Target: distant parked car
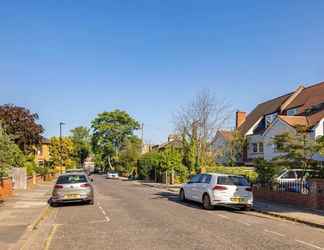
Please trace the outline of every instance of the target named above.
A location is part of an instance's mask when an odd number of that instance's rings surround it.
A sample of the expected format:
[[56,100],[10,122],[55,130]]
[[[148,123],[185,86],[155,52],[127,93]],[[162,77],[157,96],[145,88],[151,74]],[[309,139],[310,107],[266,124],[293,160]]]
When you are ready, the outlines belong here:
[[59,176],[53,190],[51,200],[51,205],[66,203],[79,202],[85,202],[90,204],[94,204],[94,198],[93,187],[89,179],[86,174],[82,173],[68,173]]
[[115,172],[108,172],[106,176],[107,179],[119,179],[119,174]]
[[207,173],[203,174],[194,175],[191,180],[187,183],[182,186],[179,193],[181,201],[190,200],[202,203],[204,209],[212,209],[216,205],[228,205],[238,207],[241,209],[248,210],[253,206],[253,198],[252,189],[249,182],[242,176],[231,175],[212,173]]
[[314,176],[319,172],[315,170],[292,169],[287,169],[282,172],[279,175],[275,180],[277,181],[279,191],[297,192],[307,194],[309,193],[310,186],[308,181],[307,180],[309,177]]

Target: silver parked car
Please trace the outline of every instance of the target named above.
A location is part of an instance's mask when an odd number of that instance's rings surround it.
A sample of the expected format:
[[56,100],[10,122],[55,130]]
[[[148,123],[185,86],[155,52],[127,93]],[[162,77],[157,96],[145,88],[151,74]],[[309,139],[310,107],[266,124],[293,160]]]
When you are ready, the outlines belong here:
[[53,205],[65,203],[78,202],[86,202],[90,204],[94,204],[94,196],[93,187],[89,179],[86,174],[82,173],[69,173],[65,174],[59,176],[53,190],[52,197],[50,202],[52,206]]

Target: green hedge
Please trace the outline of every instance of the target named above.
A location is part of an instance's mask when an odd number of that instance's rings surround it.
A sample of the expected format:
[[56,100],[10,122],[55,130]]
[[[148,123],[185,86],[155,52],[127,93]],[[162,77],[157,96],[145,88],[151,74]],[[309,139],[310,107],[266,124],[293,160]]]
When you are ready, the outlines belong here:
[[257,178],[257,174],[254,168],[250,167],[240,166],[235,167],[225,166],[209,166],[211,167],[206,167],[206,171],[208,172],[219,173],[227,174],[240,175],[245,176],[250,182],[255,183]]

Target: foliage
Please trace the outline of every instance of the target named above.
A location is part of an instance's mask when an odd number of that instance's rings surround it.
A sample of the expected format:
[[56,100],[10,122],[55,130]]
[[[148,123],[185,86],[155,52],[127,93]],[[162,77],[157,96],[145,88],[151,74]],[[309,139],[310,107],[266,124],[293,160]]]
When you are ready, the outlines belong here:
[[57,137],[52,137],[50,140],[49,152],[51,161],[52,161],[54,166],[63,166],[67,168],[72,168],[75,166],[75,162],[73,160],[73,156],[74,150],[73,143],[71,139],[67,137],[61,137],[63,138]]
[[41,144],[43,130],[42,126],[36,123],[38,119],[38,115],[35,113],[31,113],[28,109],[12,105],[7,104],[0,106],[0,118],[3,128],[8,135],[12,136],[12,140],[17,144],[22,151],[26,154],[32,153],[34,150],[34,146]]
[[314,167],[314,162],[313,158],[315,154],[323,151],[323,139],[313,140],[310,135],[308,127],[300,126],[296,128],[297,133],[285,133],[275,136],[274,141],[278,152],[282,153],[282,155],[273,160],[278,163],[276,164],[289,166],[295,168],[309,169]]
[[103,164],[105,168],[109,167],[110,168],[112,167],[112,163],[118,162],[119,154],[124,142],[127,138],[133,137],[134,131],[140,127],[139,123],[128,114],[127,112],[119,110],[115,110],[111,112],[104,112],[98,115],[92,122],[93,135],[92,138],[92,146],[94,153],[100,156]]
[[256,171],[258,175],[257,179],[257,183],[258,182],[262,184],[271,184],[273,181],[275,176],[279,174],[282,171],[283,167],[279,167],[279,166],[273,163],[260,158],[255,160]]
[[5,176],[7,175],[9,170],[13,167],[24,167],[25,157],[22,152],[19,148],[13,141],[4,131],[0,125],[0,177]]
[[90,132],[88,128],[80,126],[75,128],[71,130],[72,136],[71,134],[71,139],[73,143],[74,147],[74,153],[75,161],[82,165],[90,153],[90,147],[91,149],[90,140],[91,142]]
[[[174,116],[174,121],[176,130],[179,134],[183,134],[190,139],[187,142],[191,142],[194,147],[195,157],[195,167],[196,169],[202,166],[208,165],[214,158],[213,154],[212,145],[214,141],[216,132],[222,128],[226,127],[229,123],[232,113],[232,107],[223,100],[218,100],[214,94],[210,91],[206,90],[207,91],[202,91],[197,94],[188,105],[181,107]],[[186,151],[187,157],[186,161],[189,160],[190,169],[192,167],[192,162],[188,159],[193,156],[187,153],[191,151]]]
[[142,179],[150,175],[151,171],[154,169],[159,169],[160,165],[161,158],[161,154],[159,152],[155,151],[151,152],[149,152],[145,154],[142,155],[138,162],[138,177]]
[[207,172],[219,173],[228,174],[238,175],[245,176],[249,181],[254,183],[256,181],[257,177],[257,173],[254,168],[248,167],[233,167],[217,165],[213,165],[215,166],[207,166],[206,169]]
[[182,151],[183,157],[182,161],[183,165],[187,167],[187,171],[191,174],[193,174],[199,171],[198,168],[199,166],[197,160],[197,149],[196,151],[197,145],[196,147],[197,142],[194,138],[186,136],[186,135],[184,132],[182,135]]
[[246,139],[239,131],[235,130],[233,133],[233,138],[229,141],[226,144],[223,150],[224,157],[226,161],[228,166],[233,166],[239,162],[242,162],[244,149],[245,148],[247,144]]
[[134,136],[133,137],[127,138],[124,140],[122,148],[120,153],[119,160],[120,166],[122,166],[122,172],[127,172],[128,174],[132,173],[135,168],[136,168],[137,162],[141,155],[142,143],[142,142],[138,137]]

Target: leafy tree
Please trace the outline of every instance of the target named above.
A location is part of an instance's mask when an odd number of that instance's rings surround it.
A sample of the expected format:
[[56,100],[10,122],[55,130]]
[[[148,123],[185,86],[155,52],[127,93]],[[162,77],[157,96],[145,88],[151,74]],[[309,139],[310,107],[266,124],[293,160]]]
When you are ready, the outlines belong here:
[[49,152],[51,161],[52,161],[54,166],[63,166],[67,168],[71,168],[74,167],[75,162],[74,164],[73,158],[74,148],[72,140],[70,138],[66,137],[58,138],[60,137],[52,137],[50,140]]
[[156,170],[160,169],[161,155],[160,153],[156,151],[152,151],[142,155],[140,158],[138,162],[138,175],[140,178],[144,178],[148,176],[149,176],[152,171],[152,170]]
[[122,147],[119,158],[121,166],[123,166],[123,170],[127,172],[128,174],[134,172],[132,171],[136,168],[137,162],[141,155],[142,143],[142,142],[138,137],[134,136],[133,137],[127,138],[125,140]]
[[113,168],[112,163],[118,161],[120,151],[123,145],[123,142],[128,138],[132,137],[135,130],[141,128],[138,122],[130,116],[127,112],[119,110],[115,110],[111,112],[104,112],[98,115],[92,122],[93,135],[92,138],[92,145],[94,153],[99,155],[102,157],[102,161],[106,167]]
[[278,163],[296,168],[308,169],[314,167],[314,162],[313,158],[315,154],[321,152],[323,149],[323,139],[314,140],[310,135],[310,131],[308,127],[302,126],[298,126],[296,129],[296,133],[285,133],[275,136],[274,143],[278,152],[283,154],[275,159]]
[[71,131],[72,134],[71,139],[73,143],[74,147],[74,156],[76,161],[82,166],[84,162],[88,156],[89,156],[91,147],[90,142],[91,142],[90,131],[88,128],[80,126],[73,129]]
[[227,165],[234,166],[239,162],[243,162],[243,155],[244,149],[247,145],[246,139],[239,131],[235,130],[233,133],[233,137],[232,139],[228,141],[223,150],[223,153],[225,157],[227,164]]
[[197,143],[195,139],[191,137],[186,136],[185,132],[184,134],[183,132],[182,139],[182,149],[183,157],[182,162],[184,166],[186,166],[190,174],[193,174],[197,172],[198,171],[197,158],[197,149],[196,145]]
[[9,170],[13,167],[22,167],[24,166],[25,158],[22,152],[19,148],[13,141],[4,131],[0,125],[0,178],[7,175]]
[[7,104],[0,106],[0,118],[3,128],[7,134],[11,136],[13,140],[25,154],[32,153],[34,150],[34,146],[39,145],[42,139],[43,128],[41,125],[37,124],[38,116],[36,113],[31,113],[31,111],[25,108]]
[[281,170],[282,169],[271,162],[265,160],[260,158],[259,158],[254,161],[256,167],[255,169],[257,173],[257,182],[258,182],[264,185],[265,184],[270,184],[272,183],[274,178]]
[[163,152],[162,150],[161,155],[160,166],[161,170],[167,173],[170,172],[173,174],[175,173],[180,176],[180,180],[184,180],[187,178],[188,172],[187,168],[182,164],[182,156],[179,150],[176,149],[172,147],[167,147]]

